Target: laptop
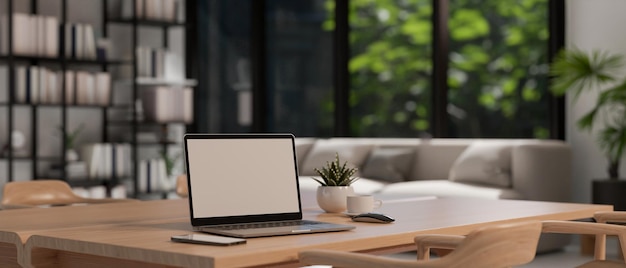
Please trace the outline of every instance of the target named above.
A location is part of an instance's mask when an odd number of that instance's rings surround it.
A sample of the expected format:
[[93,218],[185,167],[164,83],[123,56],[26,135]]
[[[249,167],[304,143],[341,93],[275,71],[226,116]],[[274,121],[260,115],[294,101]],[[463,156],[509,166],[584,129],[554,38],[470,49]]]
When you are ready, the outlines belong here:
[[295,137],[291,134],[185,134],[184,144],[188,181],[190,218],[194,230],[214,234],[244,238],[342,231],[354,229],[354,226],[314,221],[303,220],[299,188],[295,149]]

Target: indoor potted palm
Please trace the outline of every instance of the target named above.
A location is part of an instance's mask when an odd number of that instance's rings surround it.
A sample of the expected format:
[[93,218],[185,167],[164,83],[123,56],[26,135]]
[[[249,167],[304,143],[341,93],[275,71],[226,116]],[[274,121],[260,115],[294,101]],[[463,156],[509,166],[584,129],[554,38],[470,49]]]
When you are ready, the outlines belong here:
[[[626,181],[619,181],[619,167],[626,148],[626,78],[621,76],[624,70],[624,56],[611,54],[607,52],[595,51],[588,53],[578,49],[562,50],[557,56],[551,66],[551,72],[553,76],[551,91],[557,95],[562,95],[568,92],[573,92],[575,102],[583,91],[597,91],[597,101],[591,110],[578,119],[577,125],[580,130],[591,131],[597,130],[597,144],[608,159],[608,180],[594,180],[592,190],[594,203],[601,203],[614,204],[616,210],[626,210],[626,199],[621,197],[626,193]],[[610,200],[612,195],[618,195],[616,201]]]
[[358,169],[354,168],[348,167],[347,162],[341,163],[337,152],[336,154],[335,160],[331,162],[327,162],[326,166],[320,169],[314,168],[321,178],[312,178],[321,184],[320,185],[317,190],[317,200],[318,204],[324,211],[334,213],[342,212],[346,210],[346,197],[355,194],[351,184],[359,178],[353,176]]

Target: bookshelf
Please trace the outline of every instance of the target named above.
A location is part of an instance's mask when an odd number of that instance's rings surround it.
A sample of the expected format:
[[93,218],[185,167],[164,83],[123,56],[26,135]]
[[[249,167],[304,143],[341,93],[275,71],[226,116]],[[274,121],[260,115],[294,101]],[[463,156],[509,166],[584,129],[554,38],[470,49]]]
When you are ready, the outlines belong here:
[[[170,129],[183,129],[193,121],[193,114],[186,118],[161,118],[149,115],[152,110],[162,110],[168,108],[167,103],[149,111],[145,110],[147,92],[158,91],[179,96],[178,91],[187,90],[193,92],[196,82],[184,73],[175,77],[167,76],[167,60],[148,62],[140,54],[139,48],[150,46],[155,51],[150,56],[176,57],[169,49],[171,43],[169,34],[172,29],[186,29],[190,24],[184,21],[184,0],[87,0],[91,12],[101,12],[99,20],[92,25],[71,19],[72,7],[78,2],[71,0],[57,0],[54,4],[58,10],[57,14],[45,17],[54,17],[58,24],[58,47],[49,48],[50,54],[32,53],[17,51],[15,16],[38,17],[42,9],[42,4],[50,6],[50,0],[3,0],[1,10],[6,11],[4,24],[0,23],[0,33],[6,42],[0,45],[0,66],[6,68],[5,78],[0,80],[7,85],[0,92],[6,96],[0,100],[0,120],[6,127],[4,133],[0,133],[2,152],[0,156],[0,166],[6,166],[6,181],[48,178],[65,180],[74,186],[86,187],[104,185],[109,193],[117,185],[126,185],[128,194],[132,197],[140,198],[151,195],[166,196],[173,188],[143,190],[140,176],[146,172],[139,167],[148,159],[154,159],[182,147],[177,139],[169,138]],[[72,175],[72,151],[64,149],[68,144],[67,135],[81,126],[78,122],[87,122],[83,140],[78,151],[85,151],[92,155],[98,155],[91,150],[80,149],[96,144],[103,144],[96,147],[105,155],[104,159],[113,158],[98,170],[105,173],[92,172],[91,166],[95,166],[93,158],[81,154],[81,161],[89,161],[85,175]],[[36,101],[30,91],[31,85],[40,83],[21,79],[25,72],[30,79],[31,69],[49,69],[58,76],[49,80],[59,87],[51,90],[52,101]],[[84,79],[93,83],[86,93],[71,95],[67,89],[73,86],[81,89],[88,85],[67,75],[74,72],[77,77],[86,74],[108,74],[110,86],[95,77]],[[155,15],[154,3],[175,5],[176,13],[167,19]],[[119,52],[115,55],[111,51],[125,49],[123,44],[118,49],[114,34],[122,32],[122,40],[130,40],[126,54]],[[160,35],[158,42],[142,43],[145,30],[152,35]],[[15,143],[17,138],[25,140],[25,149],[7,145]],[[85,32],[82,40],[90,40],[78,45],[75,40],[78,31]],[[153,70],[161,68],[159,75],[139,72],[146,68]],[[54,138],[47,137],[56,126],[58,132]],[[156,139],[145,139],[146,133],[153,133]],[[177,61],[185,64],[186,58],[183,53]],[[100,40],[107,40],[110,44],[100,45]],[[194,102],[192,100],[175,97],[181,101]],[[114,168],[121,167],[126,163],[130,164],[122,170]],[[101,94],[106,101],[96,101]],[[58,119],[48,120],[54,114]],[[22,135],[12,135],[16,130]],[[81,25],[74,28],[65,25]],[[88,51],[78,56],[79,51]],[[54,166],[61,167],[53,171]],[[23,88],[28,88],[25,95]]]

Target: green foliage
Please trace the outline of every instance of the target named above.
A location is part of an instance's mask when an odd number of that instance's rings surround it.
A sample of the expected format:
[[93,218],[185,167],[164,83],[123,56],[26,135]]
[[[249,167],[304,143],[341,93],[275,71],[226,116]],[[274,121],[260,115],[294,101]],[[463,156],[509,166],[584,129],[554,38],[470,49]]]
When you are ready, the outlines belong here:
[[355,177],[351,177],[356,173],[357,169],[353,168],[347,167],[347,162],[342,163],[341,165],[338,154],[337,152],[334,162],[327,162],[327,165],[320,170],[316,168],[314,170],[321,176],[322,180],[314,178],[313,179],[320,183],[323,186],[349,186],[359,178]]
[[556,77],[552,80],[551,91],[556,94],[562,95],[569,91],[573,91],[574,95],[574,99],[577,99],[581,92],[598,87],[607,82],[611,82],[616,80],[615,74],[623,67],[623,57],[620,55],[611,55],[606,52],[598,51],[593,51],[589,54],[579,49],[574,48],[570,50],[561,50],[551,67],[551,74]]
[[169,176],[173,175],[172,173],[177,161],[181,157],[181,153],[178,153],[174,155],[170,155],[164,150],[160,150],[159,153],[162,159],[164,160],[166,169],[166,174]]
[[[591,110],[578,119],[577,125],[580,130],[590,131],[602,121],[597,138],[598,145],[605,154],[609,162],[608,172],[611,179],[617,179],[619,175],[619,164],[626,148],[626,77],[618,77],[617,73],[624,68],[624,59],[621,55],[617,55],[595,50],[588,53],[577,48],[561,51],[555,59],[551,67],[551,73],[554,77],[551,84],[551,91],[557,95],[563,95],[567,92],[572,92],[576,102],[582,92],[598,91],[598,95],[595,105]],[[617,85],[613,85],[617,81]]]
[[466,9],[459,9],[454,12],[450,18],[449,24],[451,32],[451,37],[456,40],[470,40],[478,38],[476,37],[486,36],[490,31],[490,26],[487,20],[483,16],[482,12],[478,10]]
[[[70,131],[66,132],[64,137],[65,141],[65,149],[74,149],[75,143],[78,138],[79,134],[81,133],[84,128],[84,124],[81,123],[78,127]],[[63,135],[64,130],[62,126],[57,126],[58,130],[61,135]]]
[[[520,0],[512,1],[490,0],[460,0],[450,2],[450,17],[448,23],[450,29],[448,95],[449,107],[460,112],[450,114],[451,136],[474,137],[543,137],[549,136],[546,117],[548,105],[548,62],[547,55],[548,27],[548,0]],[[350,80],[351,134],[355,136],[414,136],[418,133],[430,130],[430,121],[432,110],[432,15],[432,0],[351,0],[349,8],[351,59],[349,63]],[[328,20],[324,24],[324,29],[333,30],[334,6],[327,0]],[[332,95],[326,101],[333,102]]]

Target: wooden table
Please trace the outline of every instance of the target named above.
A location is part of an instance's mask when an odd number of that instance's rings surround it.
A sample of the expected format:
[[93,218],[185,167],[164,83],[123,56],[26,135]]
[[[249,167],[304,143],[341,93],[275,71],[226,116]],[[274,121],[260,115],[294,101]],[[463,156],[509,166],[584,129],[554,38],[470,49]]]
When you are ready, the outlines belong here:
[[[343,232],[248,239],[248,244],[227,247],[195,245],[169,242],[170,236],[192,232],[188,217],[188,207],[185,200],[170,200],[78,207],[42,209],[35,213],[29,209],[0,212],[0,234],[15,234],[20,242],[27,241],[17,259],[23,266],[50,267],[162,267],[173,266],[196,267],[227,267],[297,265],[297,253],[303,249],[320,248],[381,254],[413,250],[413,236],[424,233],[463,234],[481,226],[528,220],[569,220],[591,217],[595,211],[612,211],[612,205],[577,204],[506,200],[492,200],[447,198],[426,200],[407,200],[400,202],[385,202],[380,211],[396,218],[396,222],[389,224],[355,223],[344,215],[323,213],[319,208],[305,209],[305,218],[356,225],[356,229]],[[9,223],[5,222],[8,214],[16,216]]]
[[182,200],[162,200],[146,202],[120,203],[60,207],[5,210],[0,210],[0,267],[14,267],[27,266],[23,263],[24,245],[30,236],[45,231],[58,229],[79,228],[85,226],[115,225],[122,223],[174,218],[187,219],[189,214],[187,199]]

